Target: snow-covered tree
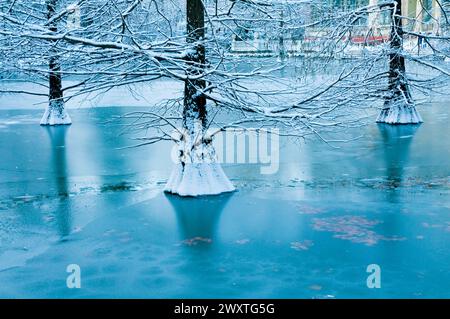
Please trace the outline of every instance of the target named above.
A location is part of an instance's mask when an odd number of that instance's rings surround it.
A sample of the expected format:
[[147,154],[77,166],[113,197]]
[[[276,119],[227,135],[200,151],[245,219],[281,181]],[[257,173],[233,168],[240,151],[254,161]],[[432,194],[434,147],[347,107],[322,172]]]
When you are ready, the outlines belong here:
[[[44,21],[35,18],[33,3],[18,0],[10,3],[14,10],[0,14],[7,24],[0,30],[1,41],[17,56],[29,56],[18,69],[39,84],[41,79],[55,73],[65,78],[75,78],[77,82],[63,88],[64,100],[83,94],[106,92],[112,88],[165,79],[184,83],[184,95],[150,107],[148,111],[135,112],[124,116],[130,120],[130,131],[146,132],[139,140],[139,146],[165,140],[172,140],[178,144],[178,163],[166,186],[166,191],[185,196],[210,195],[235,190],[217,162],[212,140],[216,134],[229,128],[250,128],[258,130],[275,127],[280,129],[280,134],[298,137],[313,134],[324,140],[322,132],[330,128],[358,125],[358,117],[346,110],[349,98],[343,99],[339,83],[343,83],[355,72],[356,66],[344,66],[337,74],[318,81],[302,76],[286,77],[281,74],[284,64],[273,61],[255,59],[229,54],[230,40],[243,28],[250,32],[256,32],[276,26],[273,33],[278,40],[280,33],[293,33],[311,23],[307,18],[298,19],[293,12],[309,12],[312,3],[305,1],[265,1],[241,0],[229,1],[175,0],[171,1],[153,0],[90,0],[80,0],[70,6],[60,4],[59,9]],[[41,61],[50,61],[57,54],[60,70],[44,68]],[[80,23],[74,23],[71,16],[75,5],[80,15]],[[54,28],[48,27],[55,21],[60,21],[62,27]]]
[[[71,119],[64,107],[61,66],[58,55],[56,40],[50,40],[48,62],[49,64],[49,71],[48,75],[49,81],[49,102],[40,123],[42,125],[64,125],[71,124]],[[47,14],[47,24],[49,31],[54,33],[58,31],[58,18],[55,16],[58,2],[58,0],[46,0]]]
[[207,84],[201,76],[204,72],[206,62],[204,41],[205,37],[205,12],[202,0],[188,0],[186,8],[186,19],[187,23],[186,42],[191,45],[185,56],[187,62],[185,86],[184,90],[182,127],[185,133],[180,136],[179,163],[173,172],[166,186],[166,191],[180,195],[217,194],[233,191],[234,187],[228,179],[216,160],[211,137],[207,135],[208,123],[205,91]]
[[402,7],[401,0],[395,0],[393,5],[392,12],[390,39],[390,43],[388,85],[388,94],[385,100],[383,108],[376,122],[392,124],[402,124],[409,123],[416,124],[422,122],[422,118],[417,111],[413,101],[406,73],[405,57],[402,53],[403,47],[403,41],[404,35],[402,17]]
[[[50,38],[46,39],[41,37],[37,39],[33,38],[32,30],[37,29],[48,34],[60,32],[65,32],[66,28],[61,19],[70,14],[70,9],[65,7],[65,0],[51,0],[30,2],[17,0],[18,1],[6,1],[2,2],[1,18],[3,23],[0,32],[0,44],[4,53],[1,63],[1,77],[3,81],[14,80],[16,81],[26,76],[26,81],[38,83],[47,87],[48,91],[46,95],[48,99],[46,109],[41,121],[41,125],[50,125],[71,124],[71,120],[64,106],[64,98],[62,80],[61,60],[64,49],[57,40]],[[23,90],[8,90],[8,93],[25,93],[37,95],[42,95],[42,93]],[[15,36],[26,30],[30,37],[19,37]],[[24,26],[22,22],[27,22]]]
[[320,50],[326,55],[337,57],[351,58],[348,63],[356,63],[360,65],[350,77],[337,85],[353,97],[350,103],[354,106],[370,103],[377,105],[381,102],[381,111],[376,122],[392,124],[414,124],[421,123],[422,119],[416,108],[418,101],[432,92],[446,93],[448,87],[450,48],[448,9],[448,1],[435,0],[431,1],[371,0],[365,3],[348,8],[336,9],[336,4],[321,7],[316,22],[316,32],[320,32],[327,41]]

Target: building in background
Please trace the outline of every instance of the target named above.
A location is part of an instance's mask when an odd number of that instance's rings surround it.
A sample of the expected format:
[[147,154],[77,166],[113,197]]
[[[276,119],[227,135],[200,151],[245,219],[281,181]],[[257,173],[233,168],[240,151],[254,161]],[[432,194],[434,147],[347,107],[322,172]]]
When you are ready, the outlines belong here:
[[[340,14],[346,18],[350,12],[356,13],[354,19],[351,20],[351,33],[344,35],[341,40],[350,51],[355,51],[359,55],[362,48],[375,47],[388,41],[390,32],[392,11],[386,7],[380,10],[377,6],[384,0],[325,0],[307,3],[299,1],[280,0],[278,9],[279,15],[292,15],[292,11],[301,18],[298,29],[291,26],[288,31],[284,31],[277,25],[267,25],[259,31],[255,26],[238,29],[232,37],[231,52],[238,53],[268,55],[276,55],[283,51],[290,55],[301,55],[319,51],[325,38],[333,29],[338,27],[339,19],[335,19],[332,23],[326,24],[326,17],[335,17]],[[441,34],[448,31],[449,24],[444,13],[450,13],[450,0],[402,0],[402,16],[404,16],[404,29],[412,33],[421,34]],[[419,36],[413,34],[405,37],[411,46],[417,43]],[[324,24],[316,24],[311,27],[306,27],[310,21],[319,21],[323,18]],[[366,7],[368,10],[357,11]],[[346,19],[341,23],[349,23]]]
[[[404,25],[406,29],[421,32],[438,32],[442,24],[442,10],[449,7],[450,3],[450,0],[402,0],[402,14],[405,18]],[[329,6],[335,11],[348,12],[364,6],[375,6],[379,3],[383,2],[383,0],[326,0]],[[389,25],[390,21],[390,17],[389,13],[386,9],[384,12],[374,12],[366,17],[368,18],[361,18],[358,22],[363,25],[365,25],[369,28],[372,27]]]

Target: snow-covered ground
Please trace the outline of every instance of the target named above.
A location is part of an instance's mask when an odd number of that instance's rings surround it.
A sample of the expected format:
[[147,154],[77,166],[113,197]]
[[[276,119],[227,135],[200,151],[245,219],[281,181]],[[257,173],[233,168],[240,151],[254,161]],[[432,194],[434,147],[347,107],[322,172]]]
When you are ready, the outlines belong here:
[[[280,141],[279,171],[272,175],[261,175],[259,164],[223,164],[225,172],[239,192],[213,197],[183,199],[162,193],[173,167],[170,142],[141,148],[119,149],[132,143],[127,135],[120,135],[123,127],[104,121],[138,108],[111,107],[71,109],[73,125],[69,127],[39,127],[42,109],[13,109],[2,103],[0,114],[0,297],[295,297],[318,298],[369,297],[450,297],[448,287],[450,283],[448,242],[450,238],[450,139],[442,138],[450,134],[448,101],[420,107],[424,122],[421,126],[388,126],[375,124],[347,131],[341,138],[362,137],[334,148],[314,140],[298,141],[286,138]],[[382,268],[382,289],[368,289],[366,267],[374,262]],[[66,288],[66,266],[77,263],[81,268],[82,289]]]

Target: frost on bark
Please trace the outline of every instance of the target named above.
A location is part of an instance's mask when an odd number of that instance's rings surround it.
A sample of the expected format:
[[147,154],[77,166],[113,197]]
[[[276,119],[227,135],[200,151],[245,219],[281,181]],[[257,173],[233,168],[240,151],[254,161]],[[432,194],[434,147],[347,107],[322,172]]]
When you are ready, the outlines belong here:
[[388,94],[386,97],[383,108],[377,119],[377,123],[398,124],[417,124],[422,122],[422,118],[416,109],[415,104],[412,98],[406,75],[405,64],[405,59],[403,55],[403,30],[401,13],[402,11],[401,4],[401,0],[395,0],[392,15],[392,24],[390,36],[390,45],[388,85]]
[[[49,59],[49,102],[40,123],[42,125],[64,125],[71,124],[71,119],[64,107],[62,84],[61,67],[57,53],[54,47],[57,44],[53,42],[50,51],[51,53]],[[50,20],[55,15],[57,0],[47,0],[47,19]],[[52,21],[49,26],[49,29],[52,33],[57,31],[56,21]]]
[[183,131],[179,140],[179,162],[172,173],[165,187],[165,192],[186,196],[215,195],[236,190],[223,171],[221,166],[217,161],[215,152],[212,142],[212,137],[207,135],[207,118],[206,99],[202,91],[206,86],[205,80],[200,78],[193,78],[202,74],[205,63],[205,47],[203,43],[205,36],[204,9],[202,0],[187,0],[186,8],[187,12],[187,43],[192,45],[192,49],[186,53],[186,59],[188,79],[185,81],[183,113]]

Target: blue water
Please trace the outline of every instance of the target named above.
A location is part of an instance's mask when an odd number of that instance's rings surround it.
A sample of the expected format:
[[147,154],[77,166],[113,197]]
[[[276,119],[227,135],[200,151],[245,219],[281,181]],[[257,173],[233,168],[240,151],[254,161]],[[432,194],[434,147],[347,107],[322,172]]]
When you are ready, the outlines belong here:
[[[281,140],[280,169],[276,175],[261,175],[259,164],[225,164],[223,168],[240,191],[222,196],[185,199],[163,194],[162,190],[172,168],[169,155],[172,145],[164,143],[141,148],[120,149],[133,143],[128,135],[121,135],[124,126],[104,121],[131,110],[127,108],[101,108],[69,110],[74,124],[67,128],[45,128],[38,125],[41,112],[34,110],[0,110],[0,297],[67,298],[105,297],[146,298],[185,297],[280,298],[413,298],[450,297],[449,245],[450,233],[450,150],[448,106],[446,102],[429,105],[421,110],[425,123],[418,127],[393,127],[371,124],[344,132],[348,136],[362,136],[355,140],[330,146],[313,139],[304,141]],[[381,289],[369,289],[366,284],[368,264],[378,264],[381,268]],[[66,266],[77,263],[81,268],[81,289],[68,289]]]

